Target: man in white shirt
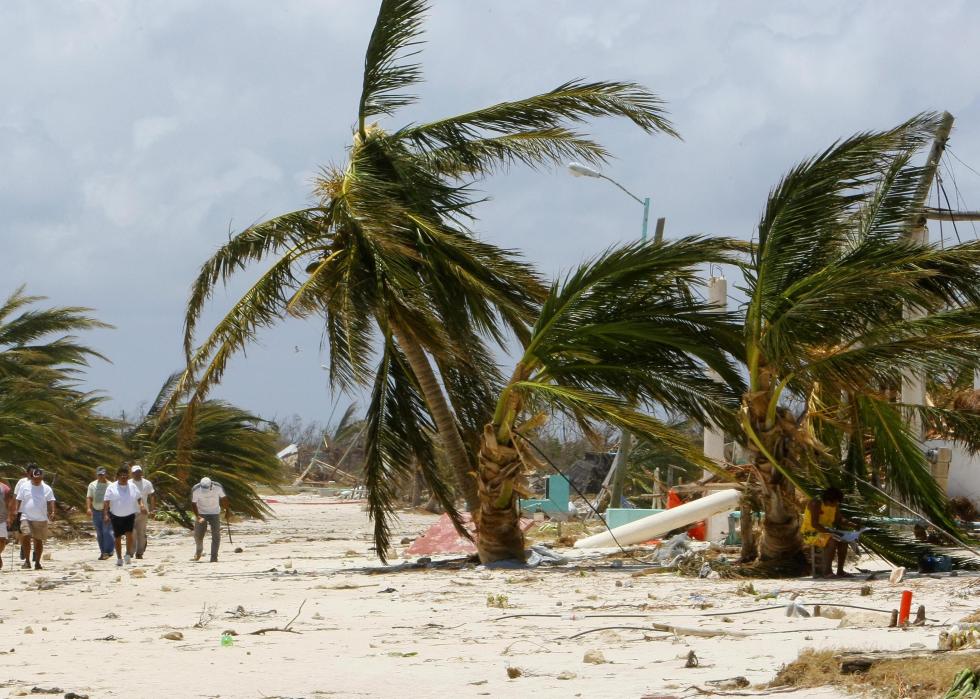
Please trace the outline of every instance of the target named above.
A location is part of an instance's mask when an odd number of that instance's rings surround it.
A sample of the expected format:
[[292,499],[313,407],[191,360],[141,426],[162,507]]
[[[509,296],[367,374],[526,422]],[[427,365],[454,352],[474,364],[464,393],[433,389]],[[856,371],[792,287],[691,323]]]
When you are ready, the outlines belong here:
[[43,482],[43,471],[36,466],[31,469],[29,485],[20,485],[16,495],[20,517],[21,551],[24,562],[21,567],[31,569],[31,545],[33,540],[34,547],[33,560],[35,569],[40,571],[44,542],[48,535],[48,523],[54,516],[55,497],[50,486]]
[[134,537],[133,532],[136,513],[146,511],[138,490],[129,480],[129,466],[123,465],[117,471],[117,480],[107,487],[104,497],[103,513],[104,521],[111,523],[115,539],[115,549],[117,557],[116,566],[122,566],[124,562],[121,546],[123,537],[125,537],[126,545],[125,564],[131,563],[134,543]]
[[136,514],[134,529],[136,558],[141,560],[147,546],[147,524],[149,515],[152,514],[155,497],[155,488],[149,480],[143,477],[143,472],[141,464],[135,464],[132,468],[132,477],[131,482],[139,491],[145,510]]
[[210,561],[215,563],[218,559],[218,552],[220,544],[220,514],[222,509],[227,510],[227,497],[221,485],[205,476],[192,490],[192,508],[196,517],[194,532],[196,548],[193,560],[198,561],[203,553],[203,539],[208,526],[211,528],[211,538]]

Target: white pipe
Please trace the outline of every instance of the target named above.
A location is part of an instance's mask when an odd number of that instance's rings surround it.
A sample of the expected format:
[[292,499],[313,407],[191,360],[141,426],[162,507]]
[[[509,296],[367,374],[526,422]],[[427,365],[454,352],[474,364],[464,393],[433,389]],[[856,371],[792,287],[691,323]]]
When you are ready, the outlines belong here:
[[612,547],[618,544],[623,546],[641,543],[671,531],[688,525],[724,511],[734,509],[739,502],[741,496],[738,490],[731,489],[718,492],[686,503],[675,508],[651,515],[631,523],[576,541],[574,548],[593,548]]

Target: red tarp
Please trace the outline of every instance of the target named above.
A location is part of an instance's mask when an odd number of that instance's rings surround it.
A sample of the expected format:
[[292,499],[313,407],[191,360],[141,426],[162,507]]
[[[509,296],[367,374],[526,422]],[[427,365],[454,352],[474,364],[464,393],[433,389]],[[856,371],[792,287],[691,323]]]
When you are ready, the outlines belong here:
[[[426,556],[436,554],[462,553],[467,554],[476,552],[476,547],[472,542],[459,535],[447,514],[443,514],[425,533],[414,541],[404,552],[406,556]],[[469,513],[462,513],[462,517],[468,531],[472,534],[475,530]],[[519,523],[525,533],[533,523],[533,520],[522,518]]]

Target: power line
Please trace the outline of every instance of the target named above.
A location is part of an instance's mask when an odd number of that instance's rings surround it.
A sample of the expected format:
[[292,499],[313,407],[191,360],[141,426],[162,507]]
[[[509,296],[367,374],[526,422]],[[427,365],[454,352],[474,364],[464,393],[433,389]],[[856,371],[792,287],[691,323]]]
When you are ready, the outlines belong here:
[[958,161],[965,167],[976,175],[980,176],[980,172],[979,172],[965,162],[954,152],[947,146],[945,150],[948,152]]
[[[947,171],[952,182],[957,203],[957,208],[960,210],[968,210],[969,208],[965,199],[962,195],[956,179],[955,172],[948,162],[943,163]],[[974,233],[975,239],[980,239],[975,222],[971,219],[970,221],[971,227]]]

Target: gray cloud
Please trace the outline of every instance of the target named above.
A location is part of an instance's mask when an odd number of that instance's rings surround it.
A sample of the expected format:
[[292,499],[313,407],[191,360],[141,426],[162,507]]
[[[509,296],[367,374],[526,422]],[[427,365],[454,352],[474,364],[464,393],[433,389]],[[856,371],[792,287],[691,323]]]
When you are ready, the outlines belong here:
[[[369,2],[294,0],[279,3],[104,0],[73,3],[23,1],[0,4],[0,37],[9,58],[0,69],[0,212],[0,266],[7,289],[23,283],[57,303],[90,305],[117,328],[91,338],[114,363],[92,367],[89,383],[113,395],[112,410],[129,409],[151,398],[166,375],[181,364],[180,331],[187,290],[198,266],[234,229],[307,203],[309,179],[319,166],[342,161],[350,137],[365,45],[376,7]],[[652,196],[654,215],[668,217],[668,235],[696,232],[750,236],[769,189],[791,164],[850,132],[892,125],[923,109],[949,109],[958,117],[951,148],[980,170],[980,69],[972,48],[980,7],[968,2],[779,3],[652,3],[644,1],[436,1],[428,26],[422,99],[398,119],[418,121],[548,89],[572,77],[630,79],[646,84],[667,99],[684,142],[648,137],[625,123],[599,122],[592,129],[617,157],[606,170],[639,194]],[[551,275],[601,249],[639,234],[640,208],[614,188],[554,172],[515,171],[480,184],[492,200],[479,210],[478,234],[507,247],[519,248]],[[333,399],[325,387],[317,322],[289,321],[232,365],[218,394],[270,417],[295,412],[323,419]],[[967,205],[980,206],[980,177],[950,161]],[[213,321],[250,279],[248,274],[226,294],[220,292],[206,321]]]

